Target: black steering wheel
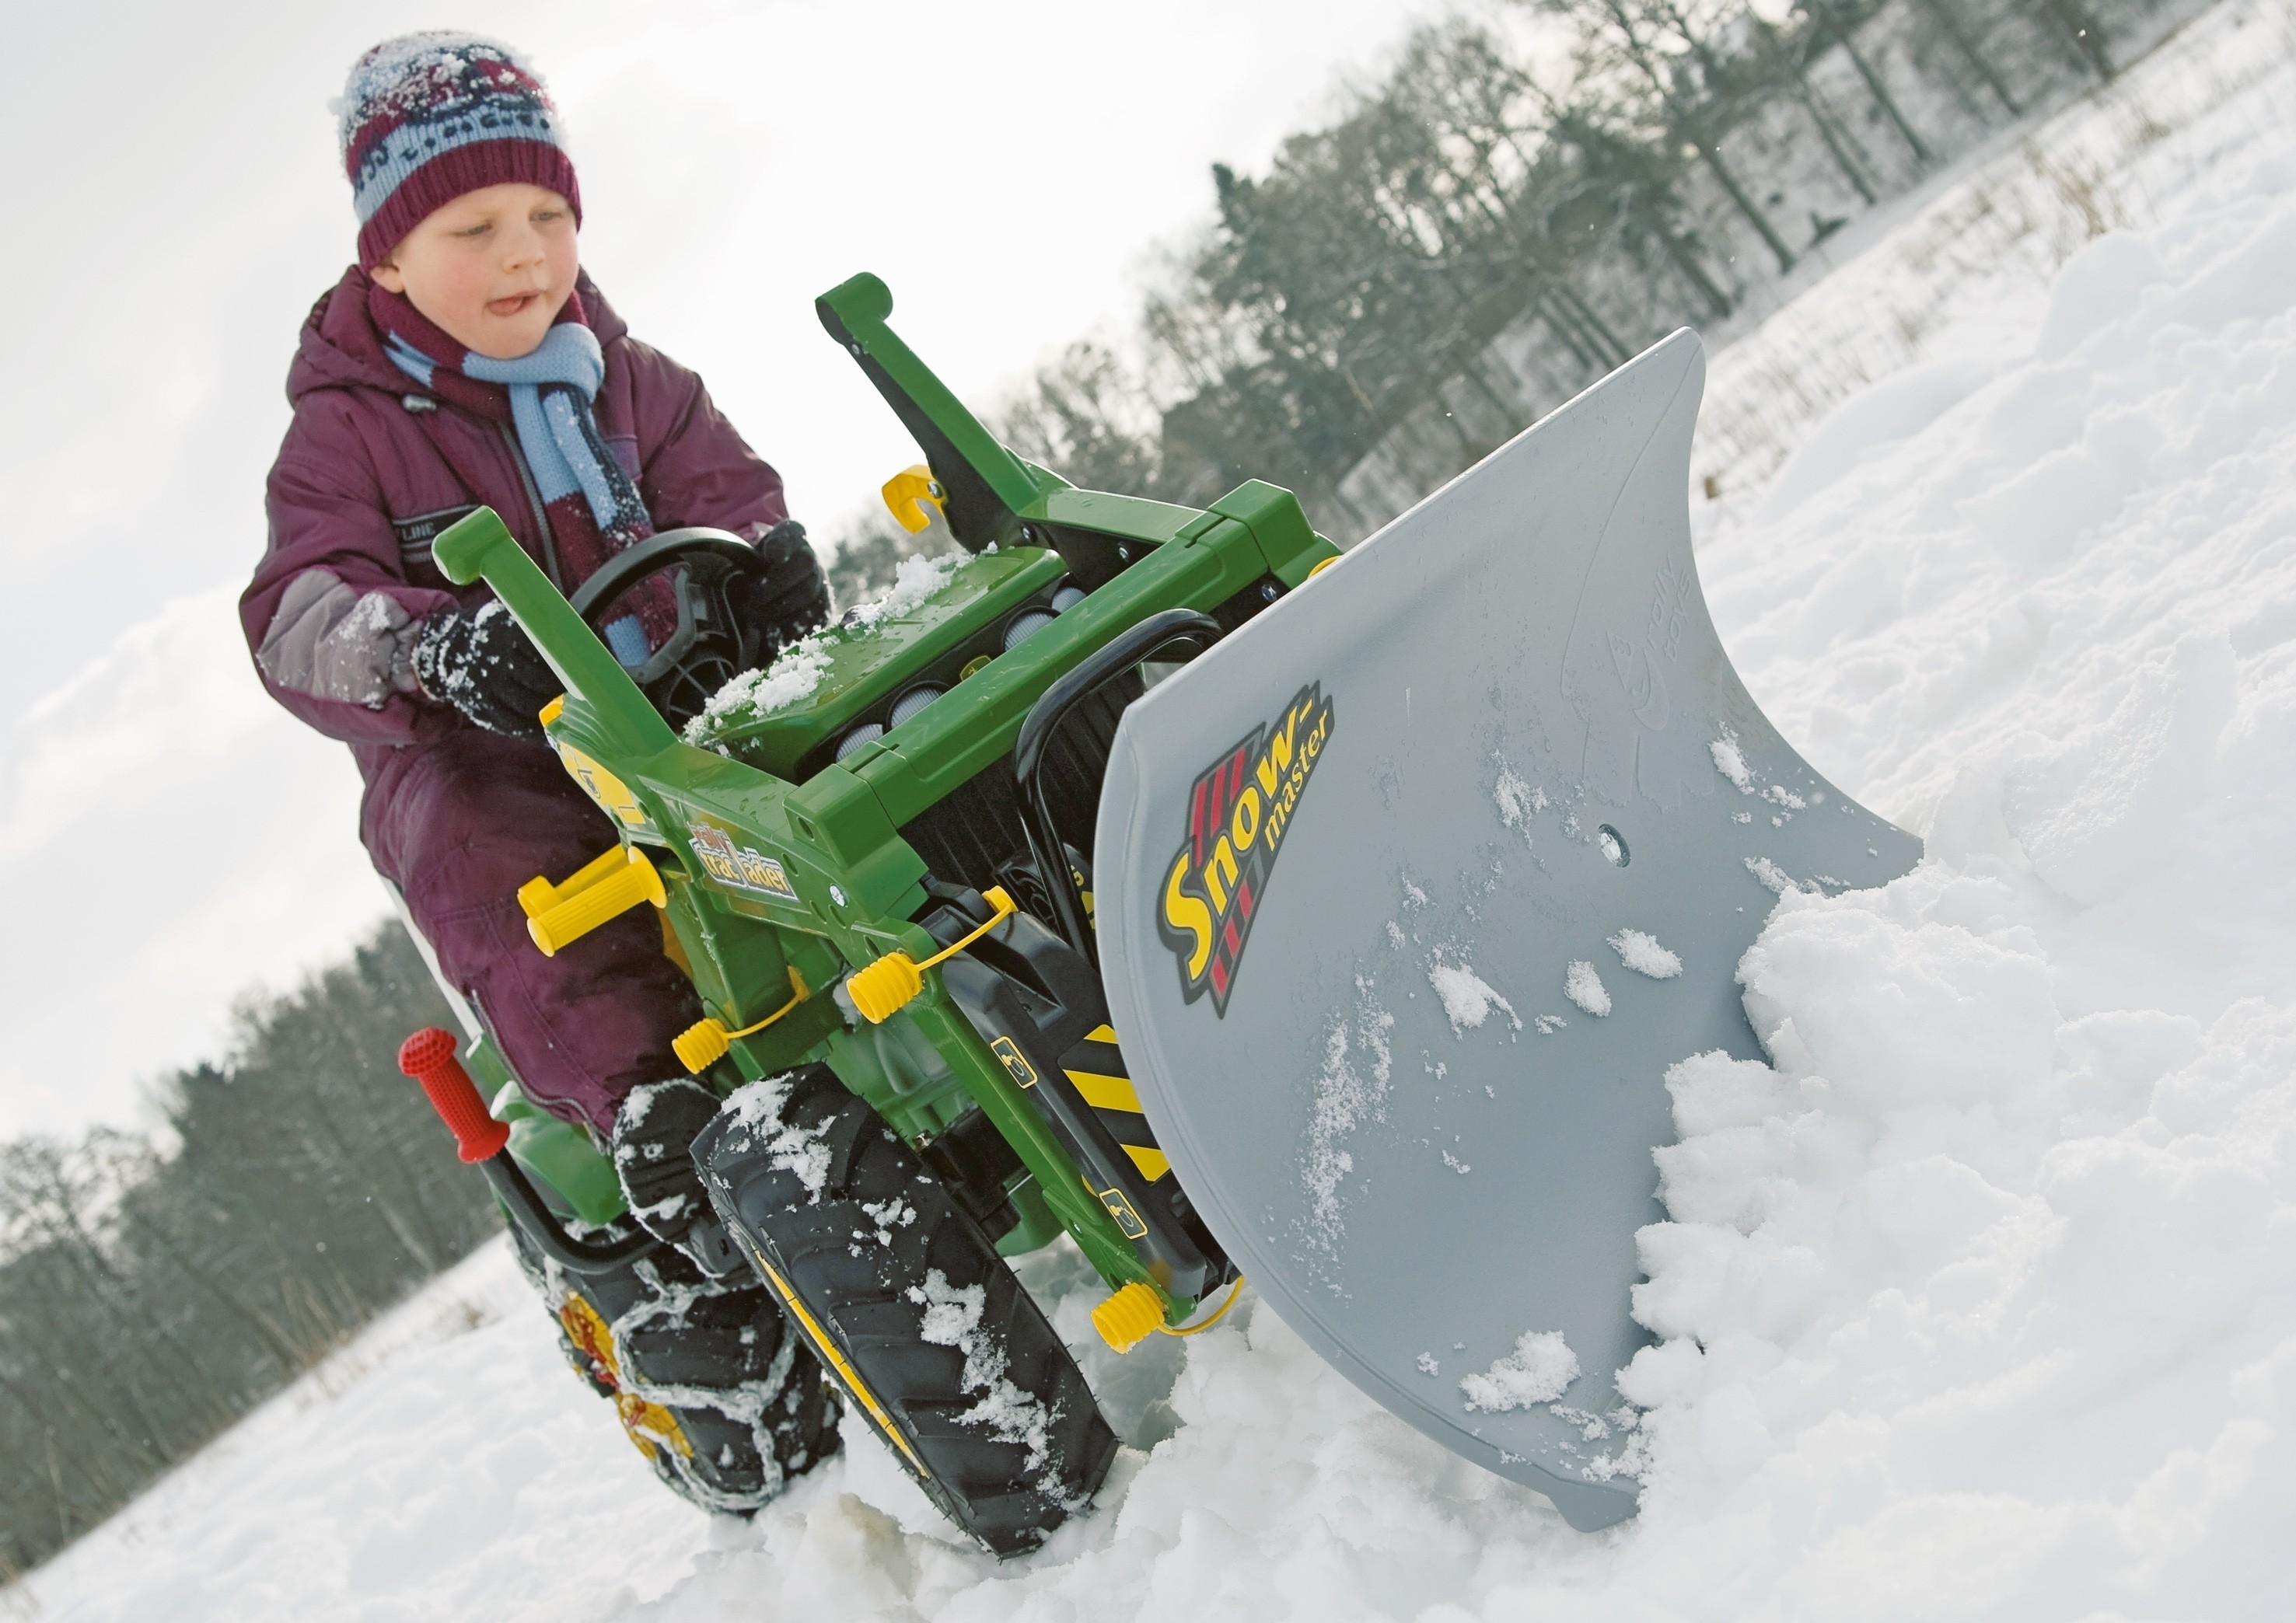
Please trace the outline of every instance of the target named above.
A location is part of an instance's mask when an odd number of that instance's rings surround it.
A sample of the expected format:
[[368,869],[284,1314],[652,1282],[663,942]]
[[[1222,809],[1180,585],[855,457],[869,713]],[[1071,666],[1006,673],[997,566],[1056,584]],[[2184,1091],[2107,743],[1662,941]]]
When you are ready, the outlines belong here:
[[638,583],[662,571],[676,570],[669,581],[677,612],[677,625],[667,641],[628,673],[673,728],[682,728],[728,680],[757,666],[765,652],[765,628],[751,623],[745,602],[764,572],[764,563],[754,546],[730,532],[709,527],[685,527],[660,532],[616,554],[579,586],[568,601],[594,632],[628,611],[620,602]]

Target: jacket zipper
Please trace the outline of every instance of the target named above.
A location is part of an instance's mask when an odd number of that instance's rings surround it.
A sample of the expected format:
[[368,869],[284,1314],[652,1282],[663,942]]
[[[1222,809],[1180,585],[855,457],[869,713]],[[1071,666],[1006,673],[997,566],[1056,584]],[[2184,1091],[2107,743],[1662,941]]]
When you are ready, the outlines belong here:
[[539,530],[545,566],[554,586],[562,593],[567,590],[560,571],[554,532],[528,463],[511,425],[496,422],[496,427],[513,463]]

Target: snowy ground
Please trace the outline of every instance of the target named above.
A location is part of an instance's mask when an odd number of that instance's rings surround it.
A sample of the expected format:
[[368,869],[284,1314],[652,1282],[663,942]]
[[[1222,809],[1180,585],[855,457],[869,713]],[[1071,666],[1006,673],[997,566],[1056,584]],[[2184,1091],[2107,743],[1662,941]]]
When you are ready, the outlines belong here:
[[[1819,425],[1767,488],[1701,506],[1702,577],[1727,646],[1778,725],[1837,783],[1928,838],[1930,860],[1884,891],[1785,899],[1742,971],[1775,1068],[1690,1061],[1673,1074],[1681,1143],[1660,1157],[1671,1223],[1646,1232],[1642,1314],[1664,1339],[1631,1368],[1629,1395],[1650,1406],[1652,1461],[1640,1519],[1594,1537],[1570,1534],[1540,1499],[1456,1461],[1361,1398],[1253,1301],[1196,1341],[1087,1357],[1129,1451],[1093,1513],[1034,1557],[1001,1567],[955,1545],[868,1439],[753,1524],[709,1521],[670,1501],[572,1378],[502,1251],[492,1247],[7,1597],[45,1619],[1035,1619],[1913,1618],[2288,1618],[2296,1586],[2281,1545],[2296,1495],[2296,77],[2257,72],[2139,161],[2158,163],[2144,232],[2103,235],[2070,260],[2044,300],[1981,275],[1934,290],[1924,363],[1878,383]],[[2231,30],[2232,12],[2144,71],[2157,79],[2287,56],[2284,12]],[[1826,284],[1828,299],[1905,296],[1906,259],[1885,240]],[[1087,1282],[1070,1257],[1030,1269],[1071,1342],[1089,1344]]]

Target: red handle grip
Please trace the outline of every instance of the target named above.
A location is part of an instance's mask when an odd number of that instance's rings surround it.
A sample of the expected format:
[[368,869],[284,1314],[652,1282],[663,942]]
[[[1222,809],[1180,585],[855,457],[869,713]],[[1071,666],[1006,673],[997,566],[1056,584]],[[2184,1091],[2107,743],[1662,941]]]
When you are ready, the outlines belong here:
[[485,1162],[501,1151],[510,1139],[509,1124],[493,1119],[459,1059],[455,1039],[447,1030],[429,1027],[409,1037],[399,1050],[398,1065],[402,1072],[417,1080],[438,1114],[455,1136],[460,1158],[465,1163]]

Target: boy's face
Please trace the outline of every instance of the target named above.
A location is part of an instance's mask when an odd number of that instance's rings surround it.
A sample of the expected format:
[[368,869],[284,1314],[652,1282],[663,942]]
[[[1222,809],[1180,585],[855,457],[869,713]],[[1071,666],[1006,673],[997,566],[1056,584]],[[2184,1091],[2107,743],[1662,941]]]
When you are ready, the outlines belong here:
[[467,193],[434,211],[414,228],[371,273],[373,282],[406,298],[423,316],[469,349],[489,358],[512,359],[529,354],[543,340],[574,287],[578,270],[577,231],[571,209],[565,197],[530,183],[504,183]]

